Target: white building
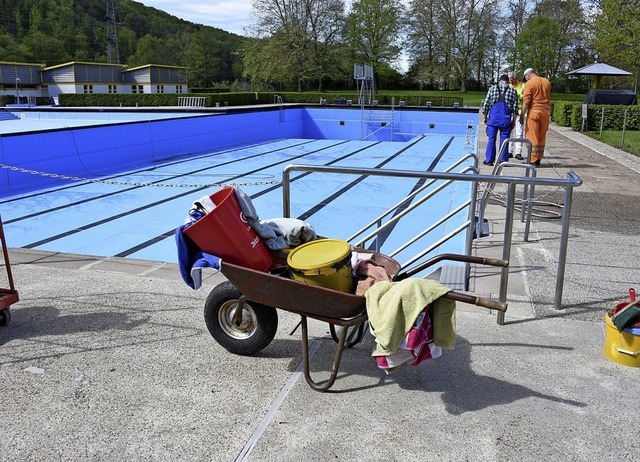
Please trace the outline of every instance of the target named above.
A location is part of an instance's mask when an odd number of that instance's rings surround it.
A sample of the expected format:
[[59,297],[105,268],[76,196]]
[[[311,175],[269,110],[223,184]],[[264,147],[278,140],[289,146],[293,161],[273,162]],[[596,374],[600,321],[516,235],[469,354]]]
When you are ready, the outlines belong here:
[[187,93],[186,67],[149,64],[147,65],[126,69],[122,72],[123,78],[123,82],[130,86],[130,93],[146,93],[159,94],[163,93],[178,94]]
[[71,62],[53,66],[42,68],[42,96],[56,97],[62,93],[84,94],[95,93],[130,93],[122,83],[122,72],[126,65],[117,64],[78,62]]
[[18,96],[21,98],[42,96],[41,77],[41,71],[44,65],[40,64],[19,63],[7,62],[0,62],[0,94]]
[[153,94],[167,93],[172,94],[186,94],[188,90],[186,75],[187,68],[178,66],[153,65],[151,64],[127,69],[126,65],[116,64],[81,62],[75,61],[48,67],[40,64],[0,62],[0,95],[11,95],[23,97],[50,97],[55,98],[62,93],[81,94],[99,93],[104,94],[134,94],[138,93]]

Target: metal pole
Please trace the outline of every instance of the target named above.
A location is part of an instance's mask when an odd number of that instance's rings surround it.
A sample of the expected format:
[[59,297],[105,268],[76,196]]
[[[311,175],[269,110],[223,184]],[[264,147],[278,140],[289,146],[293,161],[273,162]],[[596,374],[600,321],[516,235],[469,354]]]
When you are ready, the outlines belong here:
[[282,174],[282,181],[283,203],[283,217],[290,218],[290,209],[291,205],[290,196],[290,185],[289,170],[285,168]]
[[625,131],[626,127],[627,117],[628,113],[628,109],[625,109],[624,112],[624,117],[622,131],[621,148],[624,148]]
[[18,83],[21,81],[20,78],[16,77],[15,83],[16,87],[16,104],[19,104],[19,92]]
[[[479,220],[482,218],[480,215],[476,216],[476,212],[478,192],[478,183],[473,182],[471,186],[472,190],[472,200],[469,209],[468,217],[469,225],[467,233],[467,240],[465,249],[466,255],[472,255],[473,243],[477,228],[481,230],[482,224]],[[464,282],[465,286],[465,290],[468,290],[469,282],[471,271],[471,267],[469,263],[465,263],[465,277]],[[477,169],[477,158],[475,162]],[[481,232],[478,233],[480,236]]]
[[[504,228],[504,234],[502,260],[510,260],[513,227],[514,207],[514,202],[516,191],[516,183],[509,183],[507,189],[506,208]],[[503,267],[501,271],[500,287],[499,302],[506,303],[508,287],[509,267]],[[497,317],[497,323],[500,325],[504,325],[505,319],[505,312],[498,312]]]
[[602,106],[601,109],[601,116],[600,131],[599,136],[601,139],[602,135],[604,119],[604,106]]
[[[554,309],[561,309],[564,279],[568,241],[573,189],[572,187],[565,187],[564,204],[562,219],[562,224],[561,237],[559,251],[559,257],[557,273],[556,286],[554,305]],[[573,179],[577,178],[573,172],[569,172],[567,177]]]

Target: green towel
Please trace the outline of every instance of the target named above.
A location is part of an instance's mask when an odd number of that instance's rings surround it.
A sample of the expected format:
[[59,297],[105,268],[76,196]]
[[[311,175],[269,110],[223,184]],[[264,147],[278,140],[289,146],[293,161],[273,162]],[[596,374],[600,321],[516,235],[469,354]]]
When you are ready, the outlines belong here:
[[434,343],[444,348],[453,348],[455,344],[455,301],[443,298],[451,289],[435,281],[426,279],[413,279],[409,278],[398,282],[378,282],[368,289],[365,294],[367,311],[372,332],[376,339],[372,355],[377,356],[383,356],[391,354],[398,350],[400,344],[415,322],[418,316],[428,304],[433,303],[432,317],[433,321]]
[[625,306],[616,312],[611,316],[611,320],[613,324],[617,327],[618,331],[622,331],[627,327],[639,320],[640,320],[640,301],[634,301],[636,300],[630,302]]

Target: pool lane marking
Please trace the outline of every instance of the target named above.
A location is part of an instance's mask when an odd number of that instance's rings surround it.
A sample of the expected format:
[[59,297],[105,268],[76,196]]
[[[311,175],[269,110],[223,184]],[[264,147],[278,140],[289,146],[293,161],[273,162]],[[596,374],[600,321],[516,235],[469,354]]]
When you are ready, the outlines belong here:
[[[175,235],[175,228],[154,237],[135,246],[125,250],[113,256],[116,257],[127,257],[135,253],[160,242]],[[427,171],[433,170],[453,141],[455,137],[451,137],[432,162]],[[324,164],[325,166],[334,164],[376,145],[380,142],[365,147]],[[250,196],[252,200],[282,187],[281,185],[275,185]],[[409,148],[417,144],[423,137],[421,137],[409,146],[390,157],[378,165],[383,165],[399,155]],[[305,172],[293,178],[289,181],[292,183],[314,173],[315,172]],[[425,180],[419,180],[418,183],[423,182]],[[417,185],[412,191],[418,187]],[[383,239],[386,240],[388,236]],[[299,219],[305,219],[299,217]]]
[[[175,228],[174,228],[139,244],[114,255],[116,257],[126,257],[175,235]],[[381,142],[377,142],[370,145],[365,146],[328,162],[322,165],[330,165],[341,161],[353,156],[354,155],[378,145]],[[281,185],[274,185],[250,196],[251,200],[281,188]],[[305,172],[291,179],[291,183],[298,180],[313,173],[314,172]]]
[[[5,220],[3,224],[9,224],[32,218],[68,208],[98,200],[139,189],[148,186],[144,185],[139,185],[106,193],[73,202],[67,203],[61,206],[53,207],[9,220]],[[211,166],[209,166],[158,180],[148,182],[148,184],[156,184],[161,183],[196,173],[214,169],[249,159],[257,158],[264,155],[272,154],[279,151],[308,144],[308,142],[305,142],[267,151],[262,153],[255,154],[239,159],[235,159]],[[162,167],[171,166],[175,163],[162,165]],[[91,183],[84,183],[76,186],[84,186]],[[125,176],[129,175],[121,175],[120,177]],[[140,173],[141,171],[135,172]]]
[[[368,247],[367,250],[374,250],[377,248],[381,248],[389,237],[391,233],[399,223],[399,221],[393,223],[384,229],[376,237]],[[451,137],[426,170],[427,172],[432,171],[440,161],[454,140],[454,137]],[[394,212],[391,217],[391,219],[406,210],[416,197],[412,197],[400,205]],[[427,180],[424,178],[420,178],[415,184],[408,196],[409,196],[425,184]]]
[[[210,186],[202,186],[204,187],[194,189],[144,205],[125,212],[114,215],[110,217],[80,226],[68,231],[22,246],[20,248],[35,248],[41,245],[49,243],[59,239],[64,238],[118,219],[136,212],[149,210],[152,207],[165,204],[169,201],[175,200],[179,198],[191,195],[198,191],[202,191]],[[229,182],[247,175],[264,170],[264,169],[291,162],[293,160],[301,158],[311,154],[335,147],[350,142],[346,140],[332,145],[323,147],[319,149],[277,162],[237,175],[228,178],[225,182]]]
[[[310,209],[299,216],[298,219],[305,221],[311,216],[313,215],[333,201],[347,192],[361,182],[368,178],[370,175],[362,175],[360,176],[320,202],[315,206]],[[424,134],[416,140],[406,146],[394,154],[372,168],[380,168],[401,155],[424,139]]]
[[[158,162],[146,167],[131,171],[116,174],[102,178],[106,180],[111,180],[141,173],[152,171],[158,168],[163,168],[167,166],[176,165],[194,160],[203,159],[223,154],[232,154],[234,152],[271,144],[280,140],[275,140],[266,142],[254,144],[221,151],[211,152],[204,154],[192,154],[192,157],[188,157],[175,161],[164,163]],[[86,180],[86,182],[75,182],[69,185],[54,187],[50,189],[40,190],[34,193],[28,193],[24,195],[20,195],[3,200],[0,200],[0,204],[4,204],[49,194],[54,192],[58,192],[83,186],[93,183]],[[307,141],[298,144],[289,146],[297,146],[309,143],[312,141]]]

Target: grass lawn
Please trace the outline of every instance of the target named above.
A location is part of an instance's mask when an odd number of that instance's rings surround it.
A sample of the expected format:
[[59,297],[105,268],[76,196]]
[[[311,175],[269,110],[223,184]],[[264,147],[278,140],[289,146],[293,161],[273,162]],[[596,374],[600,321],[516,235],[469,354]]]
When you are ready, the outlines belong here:
[[601,138],[599,131],[584,132],[587,135],[614,147],[620,148],[635,155],[640,156],[640,131],[625,131],[624,136],[624,146],[622,143],[622,131],[608,130],[602,132]]

